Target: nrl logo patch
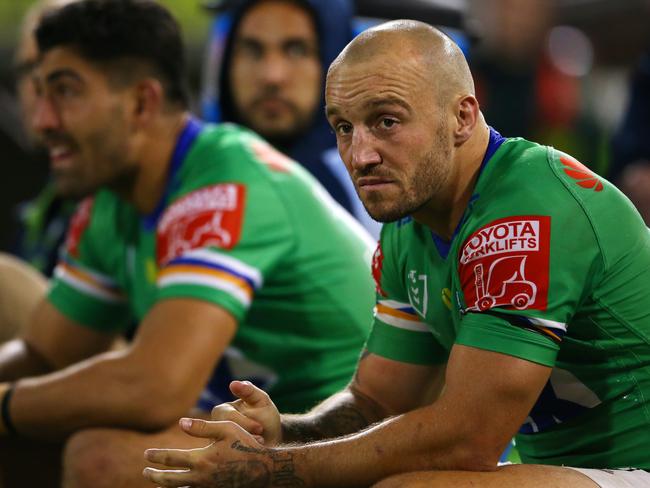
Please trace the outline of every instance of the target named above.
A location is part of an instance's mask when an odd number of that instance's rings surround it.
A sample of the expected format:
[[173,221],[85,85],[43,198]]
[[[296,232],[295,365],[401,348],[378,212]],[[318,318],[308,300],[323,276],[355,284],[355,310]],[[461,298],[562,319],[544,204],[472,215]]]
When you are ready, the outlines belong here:
[[415,270],[410,270],[407,279],[407,289],[409,300],[411,305],[422,317],[426,317],[428,305],[428,299],[427,274],[420,274]]

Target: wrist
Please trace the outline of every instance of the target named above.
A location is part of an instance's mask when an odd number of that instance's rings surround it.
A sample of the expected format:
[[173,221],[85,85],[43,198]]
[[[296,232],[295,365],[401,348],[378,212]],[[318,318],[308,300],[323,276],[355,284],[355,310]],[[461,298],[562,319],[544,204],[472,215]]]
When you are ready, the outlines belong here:
[[272,471],[273,475],[273,481],[279,486],[298,486],[306,488],[315,486],[309,470],[305,464],[304,450],[301,445],[293,447],[287,447],[276,449],[272,449],[273,453],[271,456],[273,463]]
[[[11,383],[0,383],[0,405],[4,404],[6,394],[11,387]],[[4,436],[8,434],[7,429],[5,425],[4,419],[0,414],[0,436]]]
[[10,404],[15,385],[14,383],[0,383],[0,436],[15,435],[16,433],[10,414]]

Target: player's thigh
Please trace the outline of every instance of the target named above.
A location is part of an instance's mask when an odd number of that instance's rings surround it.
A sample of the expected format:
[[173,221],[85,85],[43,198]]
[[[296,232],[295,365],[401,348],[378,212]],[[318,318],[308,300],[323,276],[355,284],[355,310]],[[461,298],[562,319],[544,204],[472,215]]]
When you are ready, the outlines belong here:
[[479,487],[484,488],[598,488],[597,484],[578,471],[560,467],[535,465],[512,465],[502,467],[492,472],[448,471],[427,471],[407,473],[390,477],[376,484],[373,488],[434,488],[438,487],[473,488]]
[[175,424],[167,429],[156,433],[144,433],[135,431],[118,429],[87,429],[74,434],[67,442],[63,457],[63,487],[68,488],[130,486],[128,487],[150,486],[142,476],[142,470],[153,463],[145,462],[144,451],[149,448],[180,448],[185,449],[203,447],[209,444],[209,440],[190,437]]

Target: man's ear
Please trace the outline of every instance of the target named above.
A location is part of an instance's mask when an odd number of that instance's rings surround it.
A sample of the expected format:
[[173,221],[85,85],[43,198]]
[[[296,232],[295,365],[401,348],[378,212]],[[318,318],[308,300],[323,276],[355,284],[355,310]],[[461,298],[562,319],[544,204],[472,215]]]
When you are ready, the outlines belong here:
[[160,81],[154,78],[144,78],[137,83],[134,88],[135,102],[133,110],[133,114],[136,125],[141,127],[147,125],[162,111],[165,100],[165,96],[164,89]]
[[470,138],[479,119],[480,113],[478,101],[473,95],[465,95],[457,101],[456,114],[456,126],[453,134],[454,138],[454,143],[456,146],[460,146]]

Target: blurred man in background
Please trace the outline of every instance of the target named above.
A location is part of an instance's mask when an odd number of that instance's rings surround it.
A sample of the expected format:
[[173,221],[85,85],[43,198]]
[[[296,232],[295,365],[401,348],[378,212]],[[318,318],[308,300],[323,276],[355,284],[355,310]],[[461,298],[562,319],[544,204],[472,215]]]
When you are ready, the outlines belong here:
[[[15,253],[47,277],[51,276],[58,259],[58,250],[63,241],[69,220],[76,205],[76,200],[58,195],[53,184],[49,182],[31,202],[21,205],[20,212],[20,227],[17,241],[13,247]],[[15,54],[16,87],[26,131],[32,141],[37,144],[30,126],[30,121],[33,114],[35,96],[32,71],[37,61],[38,52],[33,32],[43,12],[68,4],[75,0],[44,0],[33,5],[24,18],[18,45]]]
[[203,104],[204,113],[208,120],[233,121],[251,128],[263,136],[278,149],[303,165],[321,182],[334,198],[357,218],[374,236],[378,236],[379,224],[370,218],[358,198],[337,152],[335,138],[324,116],[323,90],[325,73],[331,62],[341,50],[353,37],[352,6],[348,0],[249,0],[235,3],[235,7],[220,14],[214,28],[206,62],[206,83]]
[[[12,250],[20,259],[0,253],[0,289],[4,290],[0,299],[0,341],[4,342],[17,334],[21,325],[25,324],[35,305],[46,294],[47,280],[51,275],[58,259],[58,251],[63,241],[69,219],[73,212],[76,204],[74,199],[57,195],[54,185],[50,182],[33,201],[21,205],[19,212],[20,225],[17,237],[13,238]],[[14,69],[16,80],[16,89],[25,133],[29,141],[30,152],[45,153],[32,149],[39,144],[30,126],[36,99],[35,86],[32,78],[33,70],[37,63],[38,51],[34,37],[34,30],[43,12],[65,5],[74,0],[44,0],[33,5],[25,16],[21,27],[19,40],[14,57]]]

